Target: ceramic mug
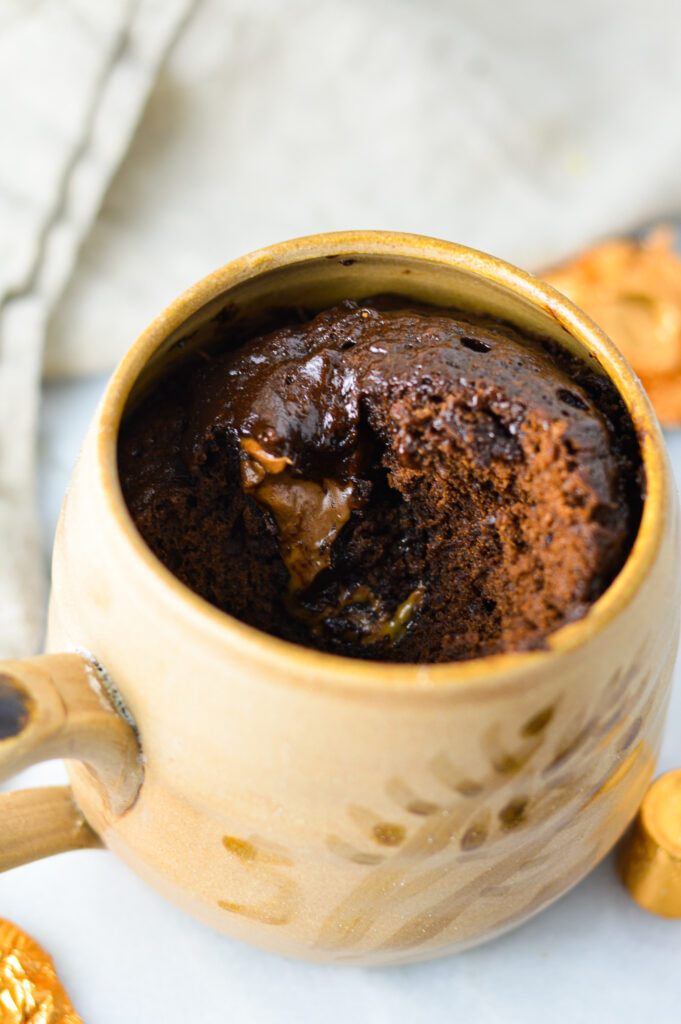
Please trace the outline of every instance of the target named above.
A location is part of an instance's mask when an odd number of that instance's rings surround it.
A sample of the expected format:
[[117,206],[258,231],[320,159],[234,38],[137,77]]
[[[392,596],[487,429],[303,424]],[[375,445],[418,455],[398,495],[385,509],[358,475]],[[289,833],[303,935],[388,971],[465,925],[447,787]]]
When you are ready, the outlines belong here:
[[[440,955],[483,941],[523,921],[572,887],[606,854],[632,818],[654,773],[675,654],[679,614],[679,522],[677,500],[660,430],[639,382],[610,341],[564,297],[527,274],[480,252],[432,239],[382,232],[351,232],[316,236],[276,245],[230,263],[183,294],[144,332],[114,373],[86,438],[61,515],[55,547],[47,656],[0,665],[0,765],[4,776],[40,759],[67,757],[72,787],[4,794],[1,799],[0,867],[100,841],[163,894],[214,928],[263,947],[301,958],[367,964],[410,961]],[[629,410],[641,445],[646,500],[637,539],[621,572],[584,618],[553,633],[545,649],[431,666],[363,662],[306,649],[261,633],[216,609],[188,590],[155,558],[138,533],[123,501],[117,471],[117,434],[126,406],[187,349],[246,322],[254,326],[269,308],[300,304],[313,308],[384,292],[426,302],[488,312],[565,344],[611,378]]]

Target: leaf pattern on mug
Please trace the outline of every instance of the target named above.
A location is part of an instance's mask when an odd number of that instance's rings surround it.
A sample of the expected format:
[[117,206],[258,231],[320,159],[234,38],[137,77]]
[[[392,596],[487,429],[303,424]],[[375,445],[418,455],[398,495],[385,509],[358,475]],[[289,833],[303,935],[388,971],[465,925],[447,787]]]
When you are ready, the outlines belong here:
[[268,925],[285,925],[292,919],[299,902],[299,885],[282,869],[292,866],[293,862],[285,851],[253,836],[247,840],[226,835],[222,837],[222,845],[231,858],[235,858],[244,869],[245,875],[240,881],[240,888],[244,888],[249,894],[249,902],[223,899],[218,901],[218,906],[223,910],[249,918]]
[[[469,777],[450,752],[438,751],[428,764],[429,792],[423,792],[403,778],[389,778],[383,790],[396,812],[388,818],[372,808],[348,806],[346,827],[327,837],[327,849],[361,871],[358,882],[325,919],[317,939],[317,947],[349,961],[371,952],[400,954],[431,943],[456,930],[459,920],[484,902],[490,932],[500,932],[550,902],[577,881],[606,853],[616,834],[620,798],[633,807],[650,781],[666,703],[667,686],[675,656],[675,643],[659,654],[655,635],[643,642],[628,668],[616,668],[606,686],[599,689],[591,706],[563,721],[559,712],[560,700],[542,708],[517,726],[514,740],[508,741],[508,723],[495,725],[478,740],[487,770],[478,778]],[[575,860],[567,856],[562,870],[555,850],[577,840],[584,819],[579,814],[602,799],[612,800],[585,853]],[[395,841],[379,843],[383,828]],[[528,825],[532,826],[531,839],[523,834]],[[648,673],[641,667],[652,664],[658,666]]]

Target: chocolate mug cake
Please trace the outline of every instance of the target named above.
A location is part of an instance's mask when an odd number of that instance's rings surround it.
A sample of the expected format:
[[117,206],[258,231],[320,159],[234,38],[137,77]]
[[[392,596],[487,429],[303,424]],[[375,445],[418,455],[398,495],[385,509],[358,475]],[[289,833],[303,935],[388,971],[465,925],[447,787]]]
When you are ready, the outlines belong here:
[[239,619],[288,640],[356,658],[438,663],[539,646],[556,627],[582,616],[620,569],[630,549],[640,516],[639,450],[624,406],[609,382],[554,343],[530,336],[492,317],[382,299],[347,302],[238,345],[205,352],[167,378],[127,420],[120,435],[119,462],[124,495],[139,530],[156,555],[190,588]]
[[[355,966],[407,962],[461,950],[514,927],[567,891],[610,850],[638,809],[655,768],[677,644],[681,584],[678,502],[661,432],[639,382],[607,337],[560,293],[493,257],[438,240],[380,232],[348,232],[283,242],[235,260],[186,291],[149,325],[113,375],[84,441],[56,536],[46,656],[2,664],[4,681],[32,711],[23,730],[0,744],[1,777],[41,760],[66,755],[73,790],[25,791],[5,794],[0,869],[101,841],[159,892],[216,930],[286,955]],[[396,661],[448,632],[454,640],[488,624],[483,615],[464,617],[482,588],[499,610],[500,630],[489,646],[515,643],[507,623],[530,617],[579,559],[573,615],[588,607],[585,617],[545,637],[526,632],[530,651],[432,664]],[[196,581],[211,595],[241,572],[248,616],[268,601],[295,644],[243,623],[192,592],[153,554],[125,503],[120,474],[131,502],[179,571],[214,569]],[[635,531],[635,543],[608,590],[589,607],[590,594],[603,586]],[[357,320],[357,333],[323,331],[333,315]],[[437,618],[438,583],[449,587],[452,615]],[[277,341],[293,347],[287,372],[272,357]],[[518,571],[515,558],[534,559],[544,583]],[[492,313],[532,336],[463,311]],[[362,338],[374,313],[382,338]],[[534,386],[524,390],[518,380],[532,362]],[[388,304],[364,298],[388,293],[409,296]],[[310,645],[356,652],[360,657],[333,656]],[[556,351],[546,336],[583,361]],[[327,312],[350,297],[358,304]]]

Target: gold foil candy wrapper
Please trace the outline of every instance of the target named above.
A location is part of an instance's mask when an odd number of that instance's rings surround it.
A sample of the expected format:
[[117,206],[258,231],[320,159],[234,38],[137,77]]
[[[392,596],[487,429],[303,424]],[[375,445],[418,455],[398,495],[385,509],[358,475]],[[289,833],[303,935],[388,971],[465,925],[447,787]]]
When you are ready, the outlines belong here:
[[0,1024],[83,1024],[81,1018],[75,1013],[66,992],[57,976],[52,959],[31,937],[9,921],[0,919]]
[[634,900],[644,909],[664,917],[681,919],[681,768],[661,776],[652,784],[645,796],[633,826],[619,847],[617,864],[620,875]]

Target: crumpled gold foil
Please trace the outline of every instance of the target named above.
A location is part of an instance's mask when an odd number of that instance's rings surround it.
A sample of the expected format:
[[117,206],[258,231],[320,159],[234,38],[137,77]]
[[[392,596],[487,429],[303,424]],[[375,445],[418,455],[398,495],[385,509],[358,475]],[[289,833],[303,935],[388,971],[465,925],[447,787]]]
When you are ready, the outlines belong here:
[[83,1024],[81,1018],[76,1014],[56,973],[51,957],[28,935],[9,921],[0,919],[0,1024]]
[[681,256],[676,248],[676,231],[670,227],[660,226],[641,240],[618,238],[595,245],[563,265],[544,272],[541,276],[580,307],[609,335],[639,376],[663,426],[681,426]]

